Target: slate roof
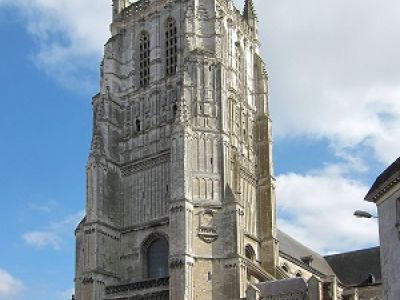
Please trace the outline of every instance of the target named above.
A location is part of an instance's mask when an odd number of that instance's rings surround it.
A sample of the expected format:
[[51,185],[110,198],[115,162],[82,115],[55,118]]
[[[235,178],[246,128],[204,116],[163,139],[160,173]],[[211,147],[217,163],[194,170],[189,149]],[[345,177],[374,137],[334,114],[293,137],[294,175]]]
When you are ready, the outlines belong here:
[[292,278],[288,279],[280,280],[276,281],[264,282],[256,285],[260,291],[262,297],[269,296],[273,296],[282,295],[299,292],[307,292],[307,284],[303,278]]
[[391,181],[391,177],[395,178],[400,176],[400,156],[396,161],[392,163],[389,167],[378,176],[374,183],[365,197],[365,200],[368,201],[373,202],[371,201],[375,201],[378,199],[374,199],[373,194],[374,194],[380,190],[387,181]]
[[380,247],[376,247],[374,248],[361,250],[327,256],[325,258],[337,275],[340,281],[346,286],[364,286],[373,283],[369,281],[369,275],[372,274],[377,284],[382,282],[380,258]]
[[[302,258],[312,256],[312,261],[310,265],[311,268],[325,275],[330,276],[335,274],[331,267],[325,259],[325,258],[318,253],[310,249],[299,242],[282,231],[278,229],[277,233],[279,242],[279,249],[280,251],[296,260],[298,262],[303,263]],[[308,266],[305,263],[304,266]]]

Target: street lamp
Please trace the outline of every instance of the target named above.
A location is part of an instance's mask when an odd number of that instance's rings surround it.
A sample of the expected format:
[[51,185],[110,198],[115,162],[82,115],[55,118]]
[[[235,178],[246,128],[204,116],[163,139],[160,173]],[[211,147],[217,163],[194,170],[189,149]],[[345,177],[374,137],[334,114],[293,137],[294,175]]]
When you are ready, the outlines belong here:
[[368,212],[366,211],[358,210],[354,212],[353,215],[358,218],[368,218],[366,219],[376,218],[377,220],[378,216],[375,216]]

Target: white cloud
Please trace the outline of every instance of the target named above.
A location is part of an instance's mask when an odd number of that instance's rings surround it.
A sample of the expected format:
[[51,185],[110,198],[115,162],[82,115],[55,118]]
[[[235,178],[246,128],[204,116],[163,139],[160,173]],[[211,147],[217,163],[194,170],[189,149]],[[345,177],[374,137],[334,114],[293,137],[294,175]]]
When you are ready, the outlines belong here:
[[23,238],[25,241],[29,246],[33,246],[37,248],[41,248],[49,246],[57,250],[61,249],[60,248],[61,239],[60,238],[57,234],[50,231],[31,231],[33,232],[24,233]]
[[400,66],[400,43],[396,37],[400,35],[400,21],[395,12],[400,10],[400,3],[396,0],[389,0],[378,5],[374,0],[356,0],[352,1],[340,0],[331,1],[309,0],[299,1],[295,0],[267,1],[255,0],[260,19],[260,31],[263,38],[263,51],[265,55],[270,75],[271,97],[275,133],[278,138],[285,138],[289,136],[307,136],[317,138],[327,138],[337,150],[367,148],[373,150],[374,158],[384,163],[390,163],[399,155],[400,139],[395,138],[400,132],[400,75],[398,71]]
[[[263,50],[270,76],[271,98],[275,134],[278,139],[299,136],[327,139],[338,156],[352,163],[353,172],[367,171],[365,154],[372,150],[373,157],[368,157],[368,161],[378,161],[387,164],[399,155],[400,141],[400,81],[400,42],[397,38],[400,34],[400,20],[397,13],[400,9],[400,1],[388,0],[378,4],[375,0],[301,0],[289,0],[271,1],[255,0],[260,22],[260,31],[263,41]],[[86,88],[96,83],[86,71],[99,67],[93,62],[92,57],[100,57],[103,45],[107,38],[111,10],[110,1],[82,0],[61,1],[57,0],[0,0],[0,4],[7,4],[16,6],[25,18],[28,30],[37,41],[40,50],[33,56],[36,64],[57,80],[72,88]],[[368,231],[364,220],[353,219],[351,214],[353,210],[364,206],[362,199],[367,188],[365,184],[350,179],[351,172],[343,173],[343,166],[337,165],[317,172],[305,174],[285,174],[278,177],[279,182],[277,194],[280,205],[280,212],[290,214],[290,219],[280,219],[282,227],[323,251],[332,250],[335,245],[359,246],[376,240],[376,234]],[[47,232],[59,237],[56,223],[49,225]]]
[[111,14],[111,1],[84,0],[86,1],[76,0],[63,1],[55,0],[2,0],[0,5],[6,5],[17,8],[23,18],[27,30],[36,41],[39,49],[32,57],[33,62],[55,80],[71,89],[88,89],[97,83],[97,78],[93,78],[93,71],[98,69],[97,61],[100,57],[109,32],[108,28]]
[[[395,138],[400,132],[400,71],[400,60],[398,54],[400,50],[400,20],[396,13],[400,8],[400,1],[388,0],[378,6],[375,0],[327,0],[293,0],[269,1],[255,0],[260,22],[260,32],[264,43],[262,49],[270,72],[271,98],[275,133],[278,138],[303,135],[316,138],[328,138],[333,146],[340,151],[346,148],[372,148],[374,158],[384,163],[390,163],[398,154],[396,149],[400,149],[400,139]],[[111,17],[111,1],[81,0],[60,1],[56,0],[1,0],[0,4],[14,5],[25,18],[27,29],[37,41],[40,50],[34,55],[34,62],[53,78],[74,90],[87,89],[97,84],[97,80],[90,71],[99,69],[95,58],[99,58],[108,35],[108,27]],[[244,1],[234,0],[240,9]]]
[[21,291],[23,285],[21,281],[15,278],[9,273],[6,271],[2,269],[0,269],[0,299],[10,299]]
[[49,213],[58,205],[56,201],[48,201],[44,202],[40,202],[42,203],[36,202],[32,202],[28,204],[29,209],[40,212],[45,213]]
[[71,235],[71,234],[75,228],[84,216],[84,212],[82,211],[67,216],[62,220],[50,223],[44,230],[37,230],[25,233],[22,237],[28,246],[32,246],[38,248],[50,247],[56,250],[60,250],[62,245],[65,241],[65,236]]
[[342,165],[330,165],[323,169],[305,174],[290,173],[278,176],[277,181],[277,190],[278,212],[279,216],[278,225],[281,229],[312,248],[322,253],[328,253],[345,251],[351,249],[358,249],[379,244],[377,224],[374,220],[358,219],[353,216],[353,212],[359,209],[372,211],[375,206],[362,201],[369,188],[359,182],[346,177],[346,167]]

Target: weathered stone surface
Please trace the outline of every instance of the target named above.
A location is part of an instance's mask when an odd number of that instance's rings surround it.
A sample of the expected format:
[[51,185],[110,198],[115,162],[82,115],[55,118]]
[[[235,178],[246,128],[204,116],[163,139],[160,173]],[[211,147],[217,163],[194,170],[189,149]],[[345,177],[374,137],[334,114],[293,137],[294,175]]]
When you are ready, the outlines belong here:
[[400,250],[400,157],[395,162],[386,169],[377,179],[365,198],[366,201],[375,202],[378,208],[379,222],[379,232],[381,247],[381,262],[385,300],[394,300],[399,298],[400,292],[400,274],[399,270],[400,262],[400,258],[399,254]]
[[[133,3],[123,0],[113,0],[112,36],[106,44],[101,69],[101,92],[93,98],[94,124],[92,146],[87,168],[88,185],[86,217],[76,230],[77,243],[76,300],[82,300],[154,298],[161,288],[139,283],[151,283],[147,277],[146,245],[159,237],[169,241],[169,298],[174,300],[187,299],[241,299],[245,297],[249,282],[257,282],[274,278],[278,259],[275,226],[275,206],[271,146],[271,124],[268,111],[268,91],[265,67],[259,55],[257,24],[252,3],[247,3],[246,15],[241,15],[230,0],[140,0]],[[176,43],[176,73],[171,67],[171,42]],[[167,33],[167,24],[176,24],[176,40]],[[245,248],[253,257],[246,257]]]

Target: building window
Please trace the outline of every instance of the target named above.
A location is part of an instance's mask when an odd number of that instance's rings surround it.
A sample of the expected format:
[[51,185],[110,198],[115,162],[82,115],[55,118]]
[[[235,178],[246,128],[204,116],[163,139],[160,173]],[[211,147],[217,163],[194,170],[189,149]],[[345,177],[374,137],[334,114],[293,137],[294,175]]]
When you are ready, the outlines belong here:
[[287,273],[289,273],[289,269],[287,265],[285,264],[281,266],[282,270]]
[[137,119],[136,122],[136,132],[140,132],[141,130],[141,123],[139,119]]
[[236,73],[239,83],[242,83],[243,77],[243,55],[240,47],[241,47],[239,42],[237,42],[236,45]]
[[252,261],[254,261],[256,257],[255,251],[254,250],[252,246],[250,245],[246,245],[245,250],[245,257]]
[[143,32],[140,34],[139,45],[139,65],[140,87],[144,87],[149,85],[150,71],[150,40],[149,36],[147,32]]
[[168,75],[172,75],[176,74],[177,64],[177,31],[176,22],[173,18],[169,18],[166,25],[165,32],[165,48],[166,70],[166,74]]
[[150,244],[147,248],[147,272],[148,278],[161,278],[168,277],[169,274],[168,267],[169,248],[167,240],[163,238],[158,238],[153,241]]

